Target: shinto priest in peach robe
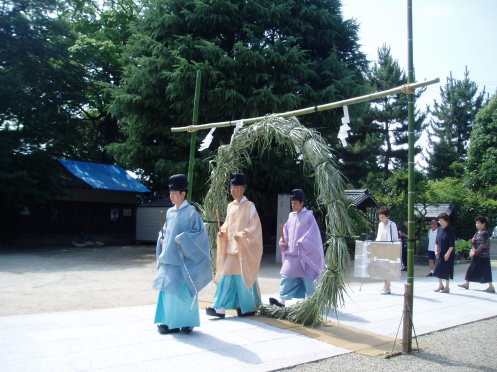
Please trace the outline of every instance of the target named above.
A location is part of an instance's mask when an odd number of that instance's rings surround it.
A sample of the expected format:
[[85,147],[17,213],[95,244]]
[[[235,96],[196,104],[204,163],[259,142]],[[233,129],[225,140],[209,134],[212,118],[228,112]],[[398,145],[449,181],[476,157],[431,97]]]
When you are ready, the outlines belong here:
[[[215,281],[218,285],[214,300],[214,308],[236,309],[240,308],[242,314],[254,311],[256,307],[260,305],[260,294],[257,282],[257,278],[263,251],[262,229],[259,217],[254,204],[244,196],[239,202],[235,200],[228,204],[226,220],[219,230],[225,234],[217,239],[217,252]],[[239,236],[240,240],[235,240],[235,236]]]

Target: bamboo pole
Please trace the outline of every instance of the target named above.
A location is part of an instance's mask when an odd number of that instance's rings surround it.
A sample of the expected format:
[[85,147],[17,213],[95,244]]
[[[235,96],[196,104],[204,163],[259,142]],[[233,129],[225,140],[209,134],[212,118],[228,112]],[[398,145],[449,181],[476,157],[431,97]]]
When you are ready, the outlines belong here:
[[[407,286],[410,288],[407,294],[407,303],[411,316],[413,313],[414,274],[414,251],[415,243],[414,239],[415,223],[414,207],[415,199],[414,148],[415,141],[414,134],[414,125],[415,98],[413,94],[408,95],[408,239],[407,254]],[[408,52],[408,84],[414,80],[413,51],[412,6],[412,0],[407,0]],[[404,317],[404,341],[403,350],[405,347],[405,352],[412,352],[412,316]]]
[[162,240],[164,238],[163,233],[164,217],[164,213],[162,209],[160,212],[160,226],[161,236]]
[[[191,202],[193,191],[193,177],[195,160],[196,138],[196,133],[192,133],[190,140],[190,149],[189,158],[188,175],[189,191],[187,195],[187,201]],[[195,90],[194,99],[194,104],[192,122],[194,125],[198,123],[198,116],[200,93],[201,71],[197,69],[196,78]]]
[[[282,113],[274,114],[274,116],[281,117],[290,117],[303,115],[316,112],[329,110],[347,105],[355,104],[372,100],[386,96],[401,93],[409,94],[414,93],[415,89],[440,82],[439,78],[438,78],[416,83],[410,83],[387,90],[369,94],[344,100],[307,108]],[[237,119],[233,121],[228,121],[196,125],[193,122],[193,125],[182,127],[175,127],[171,128],[171,132],[185,132],[183,131],[194,132],[214,128],[236,126]],[[244,124],[251,124],[262,120],[269,115],[264,116],[254,117],[255,118],[242,119]]]
[[286,244],[284,233],[284,231],[283,224],[280,224],[279,226],[281,237],[283,243]]
[[220,210],[216,209],[216,213],[217,221],[218,231],[220,231],[221,227],[220,220],[220,216],[219,211]]

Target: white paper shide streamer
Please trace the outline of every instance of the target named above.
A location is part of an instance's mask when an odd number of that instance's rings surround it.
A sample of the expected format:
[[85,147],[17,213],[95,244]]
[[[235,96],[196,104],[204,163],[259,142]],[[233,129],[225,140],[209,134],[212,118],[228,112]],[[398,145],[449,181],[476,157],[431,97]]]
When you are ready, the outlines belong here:
[[232,143],[235,135],[237,131],[243,127],[243,120],[238,120],[236,123],[236,125],[234,129],[233,134],[230,141],[230,145]]
[[348,132],[351,128],[348,124],[350,123],[350,119],[348,110],[348,106],[343,106],[344,116],[341,120],[342,120],[342,124],[340,127],[339,132],[337,137],[339,138],[342,144],[342,146],[346,147],[347,143],[346,139],[348,136]]
[[213,134],[216,128],[212,128],[208,133],[202,142],[200,146],[198,151],[202,151],[208,148],[209,148],[210,145],[213,139]]

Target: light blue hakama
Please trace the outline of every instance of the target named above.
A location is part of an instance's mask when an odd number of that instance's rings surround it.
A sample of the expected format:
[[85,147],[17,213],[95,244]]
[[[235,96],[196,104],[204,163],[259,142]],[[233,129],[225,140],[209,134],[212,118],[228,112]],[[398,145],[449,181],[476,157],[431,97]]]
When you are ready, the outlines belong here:
[[154,323],[159,324],[165,324],[171,329],[183,327],[200,327],[198,299],[191,296],[188,290],[186,283],[183,281],[179,294],[160,291],[157,304]]
[[213,308],[217,309],[221,308],[228,309],[235,309],[240,308],[242,313],[254,312],[256,308],[261,304],[261,299],[257,281],[256,281],[251,289],[247,289],[241,275],[226,275],[221,277],[214,298]]
[[311,279],[306,277],[291,277],[282,275],[280,283],[280,298],[286,300],[294,298],[304,298],[313,294],[316,290],[316,286],[315,282]]

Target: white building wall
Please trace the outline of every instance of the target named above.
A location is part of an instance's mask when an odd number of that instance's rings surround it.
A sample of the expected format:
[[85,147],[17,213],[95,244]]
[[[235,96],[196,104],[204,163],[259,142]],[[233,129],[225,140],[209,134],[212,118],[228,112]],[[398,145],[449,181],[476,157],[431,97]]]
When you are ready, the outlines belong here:
[[137,207],[136,216],[136,241],[156,241],[160,230],[162,228],[161,224],[160,213],[161,209],[164,213],[164,220],[167,209],[167,207]]
[[278,194],[277,218],[276,233],[277,231],[276,238],[276,246],[275,263],[282,263],[281,256],[281,250],[279,246],[279,241],[281,237],[280,230],[279,226],[286,223],[289,214],[291,210],[290,199],[291,194]]

